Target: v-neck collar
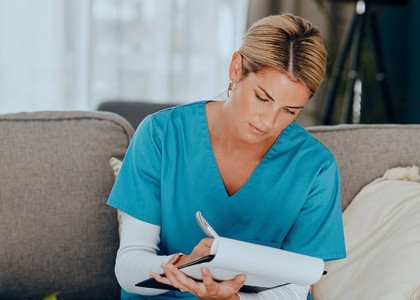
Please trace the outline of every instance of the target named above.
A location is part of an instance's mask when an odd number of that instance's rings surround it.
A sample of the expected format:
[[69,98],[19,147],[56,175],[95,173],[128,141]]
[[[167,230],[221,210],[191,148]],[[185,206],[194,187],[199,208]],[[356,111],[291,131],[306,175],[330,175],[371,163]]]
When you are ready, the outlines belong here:
[[208,119],[206,111],[206,104],[214,101],[209,100],[207,101],[202,101],[201,110],[201,114],[203,127],[204,137],[205,146],[204,147],[209,153],[209,164],[213,172],[217,175],[218,187],[222,188],[225,196],[229,199],[234,199],[238,195],[242,193],[246,192],[247,188],[252,187],[252,181],[256,176],[257,178],[259,173],[263,172],[264,166],[277,151],[281,142],[288,133],[290,125],[283,129],[283,130],[252,172],[242,186],[232,194],[229,194],[224,183],[216,158],[211,141]]

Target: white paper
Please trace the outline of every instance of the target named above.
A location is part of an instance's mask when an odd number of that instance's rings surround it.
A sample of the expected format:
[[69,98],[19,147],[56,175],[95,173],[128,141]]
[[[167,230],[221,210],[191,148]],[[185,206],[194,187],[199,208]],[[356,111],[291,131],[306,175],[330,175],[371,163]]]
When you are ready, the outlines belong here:
[[228,280],[232,279],[239,274],[246,274],[246,278],[245,285],[267,287],[273,287],[284,284],[291,283],[307,286],[312,284],[318,281],[322,275],[324,270],[324,261],[321,259],[270,247],[248,243],[222,237],[218,237],[214,242],[214,246],[211,252],[215,253],[215,258],[210,262],[187,267],[180,269],[185,273],[191,277],[200,280],[202,279],[201,272],[201,267],[208,267],[210,270],[214,279],[219,280]]

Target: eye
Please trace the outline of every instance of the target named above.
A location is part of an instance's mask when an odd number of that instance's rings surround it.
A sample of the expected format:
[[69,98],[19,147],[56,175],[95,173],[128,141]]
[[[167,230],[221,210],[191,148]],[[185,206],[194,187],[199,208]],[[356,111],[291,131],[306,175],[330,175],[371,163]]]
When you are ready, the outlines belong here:
[[265,98],[260,97],[256,92],[255,94],[256,98],[260,101],[264,102],[268,102],[269,100]]
[[296,111],[293,111],[287,108],[284,108],[287,113],[292,115],[296,115]]

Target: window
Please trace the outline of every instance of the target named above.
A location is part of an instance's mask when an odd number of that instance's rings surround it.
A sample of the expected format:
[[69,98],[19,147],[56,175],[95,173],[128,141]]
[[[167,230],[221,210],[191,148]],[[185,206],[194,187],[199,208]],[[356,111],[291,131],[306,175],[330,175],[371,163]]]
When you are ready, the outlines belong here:
[[9,112],[43,110],[94,110],[100,102],[113,99],[135,100],[162,102],[187,102],[195,100],[215,98],[228,87],[228,67],[232,52],[239,47],[246,28],[247,1],[239,0],[68,0],[15,0],[0,3],[0,41],[2,45],[0,52],[0,113]]

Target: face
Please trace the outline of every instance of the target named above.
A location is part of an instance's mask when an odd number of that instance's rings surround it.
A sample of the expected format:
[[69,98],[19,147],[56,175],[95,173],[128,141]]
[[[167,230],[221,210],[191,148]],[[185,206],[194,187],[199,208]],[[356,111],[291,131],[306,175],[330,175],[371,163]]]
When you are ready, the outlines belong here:
[[266,69],[258,74],[252,73],[240,80],[241,60],[239,53],[232,61],[230,74],[234,84],[233,88],[230,93],[230,97],[227,102],[231,115],[232,125],[234,130],[241,140],[250,143],[254,143],[272,141],[277,138],[284,128],[288,126],[297,116],[306,104],[310,96],[310,91],[306,86],[299,82],[291,79],[288,74],[282,73],[273,69]]

